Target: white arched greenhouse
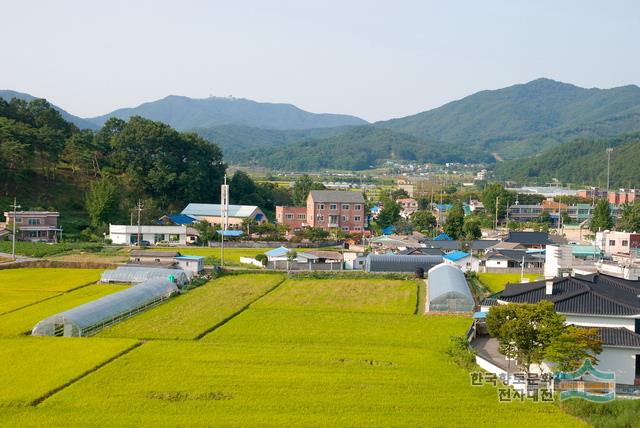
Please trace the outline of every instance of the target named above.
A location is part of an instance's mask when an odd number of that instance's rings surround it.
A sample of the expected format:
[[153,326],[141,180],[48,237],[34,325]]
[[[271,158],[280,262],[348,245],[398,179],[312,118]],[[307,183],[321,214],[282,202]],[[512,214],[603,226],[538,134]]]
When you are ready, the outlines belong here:
[[472,312],[475,306],[475,302],[469,288],[464,274],[457,266],[445,264],[440,264],[428,270],[428,311],[433,312]]
[[107,327],[156,305],[178,293],[178,289],[174,283],[166,279],[153,279],[127,289],[101,298],[47,318],[39,322],[32,330],[32,336],[90,336]]
[[171,277],[176,284],[181,287],[190,281],[190,272],[178,269],[147,267],[131,266],[119,266],[118,268],[104,271],[101,276],[101,282],[106,283],[133,283],[131,284],[141,283],[153,279],[167,279]]

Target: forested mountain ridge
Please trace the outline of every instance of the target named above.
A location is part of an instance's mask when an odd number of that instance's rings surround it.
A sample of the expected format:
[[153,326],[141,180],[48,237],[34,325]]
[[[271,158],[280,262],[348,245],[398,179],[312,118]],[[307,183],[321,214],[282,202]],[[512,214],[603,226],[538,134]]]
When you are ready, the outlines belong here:
[[375,123],[375,126],[402,132],[427,140],[440,141],[445,145],[465,144],[500,154],[504,158],[516,158],[538,153],[578,137],[607,137],[640,130],[640,88],[634,85],[625,86],[609,89],[587,89],[548,79],[538,79],[533,81],[496,90],[486,90],[446,104],[441,107],[406,117]]
[[496,165],[495,176],[500,179],[516,181],[520,183],[535,184],[547,183],[555,178],[563,182],[579,185],[597,185],[602,188],[606,187],[607,163],[606,148],[613,148],[611,155],[610,182],[612,187],[640,187],[640,132],[617,137],[602,139],[578,139],[547,151],[535,157],[504,162]]
[[[88,120],[71,114],[59,107],[52,104],[50,104],[54,109],[58,111],[63,119],[74,124],[81,129],[90,129],[94,130],[98,128],[98,125]],[[11,90],[0,90],[0,98],[8,101],[14,98],[26,101],[32,101],[39,98],[32,95]]]
[[197,128],[208,128],[221,125],[239,125],[266,129],[287,130],[293,130],[336,127],[348,125],[362,125],[368,122],[354,116],[337,114],[307,112],[291,104],[277,103],[265,103],[241,98],[219,97],[213,97],[198,99],[181,96],[170,95],[160,100],[145,103],[133,108],[118,109],[105,115],[87,119],[100,126],[110,118],[115,117],[122,119],[126,119],[132,116],[140,116],[153,120],[160,121],[182,131]]

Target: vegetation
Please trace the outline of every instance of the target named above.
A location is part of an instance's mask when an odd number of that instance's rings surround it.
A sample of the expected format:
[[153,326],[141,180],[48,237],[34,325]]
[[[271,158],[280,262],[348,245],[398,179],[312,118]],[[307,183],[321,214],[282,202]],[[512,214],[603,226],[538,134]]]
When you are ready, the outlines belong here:
[[561,408],[571,414],[581,418],[596,428],[631,428],[637,426],[640,419],[640,400],[630,399],[620,399],[605,403],[596,403],[585,400],[579,400],[574,399],[565,401],[561,404]]
[[[240,257],[253,257],[271,250],[271,248],[224,248],[225,265],[245,266],[240,263]],[[205,264],[219,264],[221,253],[221,249],[216,247],[195,247],[182,250],[180,252],[186,255],[202,256],[206,257]],[[154,251],[176,251],[172,248],[154,248]]]
[[0,270],[0,292],[8,290],[27,291],[66,292],[97,281],[100,277],[102,270],[98,269],[75,269],[53,268],[20,268],[18,269],[12,269]]
[[[95,285],[84,287],[64,293],[28,306],[23,308],[0,316],[0,336],[15,336],[30,332],[33,327],[40,321],[45,318],[80,305],[97,299],[112,293],[126,289],[129,286],[109,284],[111,285]],[[4,294],[0,291],[0,295]]]
[[463,227],[465,214],[464,213],[462,202],[458,201],[448,210],[447,215],[447,219],[444,225],[444,232],[448,235],[454,239],[459,239],[463,237]]
[[592,232],[596,232],[606,230],[610,230],[614,225],[614,221],[612,217],[609,204],[607,200],[599,200],[596,204],[594,210],[593,215],[591,219],[589,228]]
[[293,193],[292,198],[294,206],[302,207],[306,207],[307,198],[310,191],[315,190],[322,190],[326,188],[322,183],[314,182],[308,175],[304,174],[295,181],[293,188]]
[[103,331],[99,335],[103,337],[126,337],[146,339],[194,339],[212,329],[272,289],[284,279],[282,276],[269,274],[252,274],[227,276],[214,280],[203,286],[192,290],[185,294],[174,298],[166,303],[134,317]]
[[621,217],[617,225],[617,230],[620,230],[628,232],[635,232],[640,231],[640,202],[636,201],[635,203],[631,204],[624,204],[622,207],[622,212]]
[[[480,281],[493,293],[504,290],[507,284],[512,283],[521,283],[521,274],[497,273],[479,273],[478,276]],[[536,280],[540,275],[535,274],[525,274],[524,277],[530,281]]]
[[[82,251],[97,251],[103,249],[103,245],[95,243],[71,243],[65,242],[52,245],[46,243],[28,242],[16,241],[16,254],[31,257],[35,257],[39,258],[57,255],[77,250]],[[0,252],[4,252],[11,253],[12,247],[12,242],[8,241],[0,241]]]
[[296,279],[290,279],[256,303],[251,307],[265,309],[335,310],[365,312],[414,314],[416,305],[417,282],[379,279],[338,279],[334,280]]
[[103,362],[133,346],[136,342],[129,340],[106,340],[94,339],[90,341],[74,338],[2,338],[0,344],[0,376],[4,380],[0,384],[0,411],[5,419],[8,407],[21,407],[26,406],[38,399],[44,397],[51,391],[90,370]]

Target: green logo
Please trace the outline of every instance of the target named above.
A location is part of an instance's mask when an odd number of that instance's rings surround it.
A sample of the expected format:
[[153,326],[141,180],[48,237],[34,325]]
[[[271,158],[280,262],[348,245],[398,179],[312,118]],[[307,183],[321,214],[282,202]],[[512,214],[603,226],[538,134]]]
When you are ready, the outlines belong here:
[[555,375],[559,381],[560,401],[575,398],[580,398],[595,402],[607,402],[615,399],[615,392],[616,386],[615,377],[615,373],[601,371],[595,368],[590,360],[586,358],[580,368],[572,372],[560,372]]

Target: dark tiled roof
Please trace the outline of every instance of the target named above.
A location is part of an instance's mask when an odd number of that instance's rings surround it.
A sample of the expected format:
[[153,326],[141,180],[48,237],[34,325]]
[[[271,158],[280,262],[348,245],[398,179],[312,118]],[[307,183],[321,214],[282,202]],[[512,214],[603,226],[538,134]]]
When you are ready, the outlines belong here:
[[486,255],[486,259],[493,259],[510,260],[518,262],[522,262],[523,256],[526,262],[544,262],[544,257],[540,255],[528,253],[524,250],[510,249],[491,249]]
[[404,250],[397,253],[399,255],[428,255],[441,256],[444,254],[442,250],[438,248],[424,248],[418,247],[420,248],[408,248]]
[[444,250],[458,250],[462,249],[462,244],[460,241],[438,240],[424,239],[419,241],[424,244],[430,248],[436,248]]
[[640,348],[640,335],[622,327],[618,328],[606,327],[598,327],[600,337],[602,341],[603,345],[612,346],[623,347]]
[[488,248],[496,244],[501,241],[495,240],[475,240],[469,242],[469,248],[473,250],[483,250]]
[[498,304],[497,301],[499,299],[493,298],[485,298],[480,302],[480,306],[495,306]]
[[343,202],[348,203],[364,203],[364,198],[361,192],[345,191],[334,191],[318,190],[310,191],[310,195],[315,203],[322,202],[332,202],[339,203]]
[[130,256],[135,257],[146,257],[167,258],[171,258],[182,255],[178,252],[170,251],[156,251],[138,250],[134,250],[130,252]]
[[566,278],[560,278],[553,280],[553,294],[546,295],[546,281],[542,281],[520,284],[509,284],[501,294],[500,300],[513,303],[536,303],[542,300],[552,301],[557,312],[566,313],[600,315],[633,315],[640,314],[640,281],[631,281],[599,274],[582,277],[578,276]]
[[526,245],[549,245],[554,243],[549,239],[548,233],[542,232],[509,232],[509,236],[503,240],[506,242],[511,242],[520,243]]

